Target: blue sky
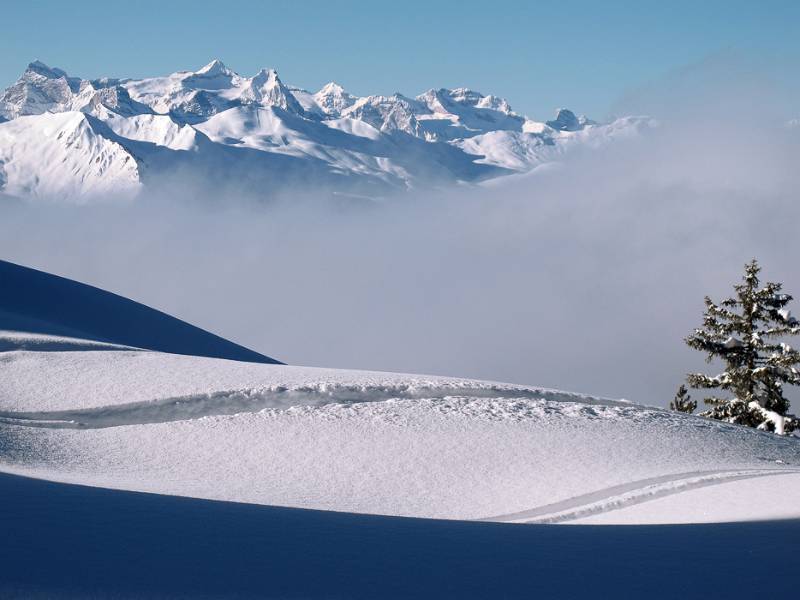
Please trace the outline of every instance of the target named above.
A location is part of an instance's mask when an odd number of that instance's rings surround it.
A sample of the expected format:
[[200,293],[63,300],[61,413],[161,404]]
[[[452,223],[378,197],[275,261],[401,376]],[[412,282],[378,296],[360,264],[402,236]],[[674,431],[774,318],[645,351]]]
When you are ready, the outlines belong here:
[[[239,73],[248,74],[263,66],[276,67],[285,82],[314,90],[334,79],[356,94],[403,92],[412,96],[431,87],[466,86],[507,97],[516,111],[543,118],[562,105],[596,117],[605,117],[620,96],[718,53],[736,51],[770,64],[781,62],[796,66],[800,57],[800,1],[626,1],[470,2],[294,1],[222,1],[56,2],[8,1],[0,6],[3,25],[0,37],[0,88],[11,84],[34,57],[83,77],[159,75],[181,69],[195,69],[217,56]],[[793,67],[787,77],[800,71]]]

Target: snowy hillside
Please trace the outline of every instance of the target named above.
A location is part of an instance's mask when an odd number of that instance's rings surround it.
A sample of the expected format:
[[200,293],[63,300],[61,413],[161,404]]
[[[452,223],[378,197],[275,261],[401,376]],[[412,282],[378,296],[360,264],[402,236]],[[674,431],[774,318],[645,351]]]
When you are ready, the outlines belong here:
[[[800,445],[797,440],[636,404],[531,387],[454,378],[286,366],[136,349],[128,339],[94,336],[87,341],[64,337],[65,330],[108,330],[109,311],[84,311],[79,329],[74,314],[42,307],[51,299],[81,291],[85,307],[111,301],[105,292],[34,272],[3,271],[2,315],[18,315],[27,298],[42,296],[27,319],[3,317],[0,339],[0,471],[69,483],[256,504],[375,514],[524,523],[574,523],[592,519],[605,523],[660,523],[728,521],[800,516],[796,499],[800,493]],[[155,337],[172,324],[163,314],[138,325]],[[43,276],[50,286],[45,296],[40,286]]]
[[303,186],[325,186],[329,191],[376,195],[402,189],[456,182],[474,182],[530,169],[554,158],[574,145],[600,146],[621,135],[633,135],[653,124],[648,118],[629,117],[601,125],[562,108],[553,121],[538,122],[515,113],[505,99],[463,88],[430,90],[412,98],[401,95],[356,97],[332,81],[314,93],[284,84],[274,69],[263,69],[251,77],[241,76],[216,59],[201,69],[141,80],[105,78],[85,81],[38,61],[31,63],[17,82],[0,94],[0,192],[13,196],[84,201],[135,196],[145,187],[157,189],[179,178],[205,188],[234,183],[261,196]]
[[[82,487],[0,474],[3,503],[0,520],[6,543],[0,544],[0,596],[7,598],[121,598],[264,599],[311,598],[359,600],[425,598],[462,600],[496,598],[556,598],[563,600],[594,598],[645,598],[657,600],[760,597],[765,589],[780,597],[793,597],[796,591],[797,540],[800,533],[800,521],[621,527],[528,525],[389,517],[252,505]],[[719,566],[724,576],[708,574]]]
[[94,287],[8,262],[0,260],[0,331],[4,332],[0,346],[0,350],[17,350],[30,349],[49,350],[106,349],[128,347],[252,362],[278,362],[267,357],[146,306]]

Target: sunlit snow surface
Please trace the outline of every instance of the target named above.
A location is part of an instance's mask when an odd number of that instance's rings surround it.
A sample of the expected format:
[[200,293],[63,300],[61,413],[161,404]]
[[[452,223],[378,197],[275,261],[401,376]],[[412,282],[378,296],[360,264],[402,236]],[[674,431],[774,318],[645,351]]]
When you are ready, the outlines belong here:
[[[70,483],[261,504],[388,515],[544,523],[596,522],[611,523],[724,521],[800,516],[800,445],[797,440],[633,404],[528,387],[450,378],[258,364],[126,349],[92,342],[85,344],[7,333],[0,334],[0,348],[14,348],[0,354],[0,470]],[[706,498],[724,499],[699,509]]]

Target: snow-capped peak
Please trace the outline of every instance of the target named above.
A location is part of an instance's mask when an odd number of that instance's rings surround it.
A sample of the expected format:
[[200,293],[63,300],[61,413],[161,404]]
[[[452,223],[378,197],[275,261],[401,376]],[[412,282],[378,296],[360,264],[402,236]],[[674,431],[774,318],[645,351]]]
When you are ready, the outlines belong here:
[[338,116],[357,101],[357,98],[351,95],[340,85],[332,81],[323,86],[313,97],[316,103],[325,114]]
[[304,110],[292,93],[281,81],[276,70],[262,68],[255,76],[248,80],[240,96],[241,101],[252,102],[268,106],[274,106],[296,114],[302,114]]
[[15,118],[19,116],[41,114],[50,111],[59,112],[69,109],[71,101],[80,88],[80,79],[69,77],[65,71],[57,68],[52,68],[38,60],[30,63],[20,78],[0,96],[0,114],[8,118]]
[[419,122],[414,114],[420,110],[417,102],[397,92],[391,96],[371,96],[360,98],[344,111],[341,115],[364,121],[384,133],[396,131],[400,131],[416,137],[420,135]]
[[146,105],[133,100],[126,89],[113,80],[81,81],[80,92],[73,101],[72,105],[73,109],[88,112],[96,113],[100,106],[107,108],[119,115],[128,116],[152,113],[152,109]]
[[[601,126],[562,108],[553,122],[535,122],[513,112],[507,100],[464,87],[431,89],[413,99],[400,93],[359,97],[350,94],[339,84],[331,81],[315,93],[283,84],[275,69],[262,69],[251,77],[241,76],[216,58],[196,71],[183,70],[165,76],[140,79],[79,79],[37,60],[30,63],[18,81],[0,95],[0,192],[23,195],[82,196],[115,188],[138,189],[140,173],[149,172],[149,181],[156,182],[155,173],[170,174],[179,168],[199,179],[208,178],[209,165],[225,164],[224,175],[231,177],[237,168],[254,181],[263,179],[276,189],[298,172],[309,185],[383,191],[451,181],[473,182],[512,172],[522,172],[558,157],[568,145],[587,144],[597,147],[625,132],[634,132],[651,122],[632,117]],[[83,128],[75,143],[65,146],[61,140],[75,138],[64,131],[64,122],[46,113],[70,113]],[[32,117],[28,122],[16,121],[21,116]]]
[[50,79],[57,79],[63,77],[68,77],[66,72],[58,68],[52,68],[37,59],[28,64],[26,72],[35,73],[43,77]]
[[466,88],[457,88],[449,91],[450,98],[454,101],[467,106],[473,106],[477,108],[483,108],[498,111],[507,114],[514,114],[507,100],[493,95],[484,95],[479,92]]
[[275,70],[262,68],[253,77],[248,80],[245,91],[252,90],[254,94],[259,90],[266,86],[275,86],[280,81]]
[[450,112],[455,104],[463,106],[496,111],[508,115],[514,114],[509,104],[505,99],[490,95],[486,96],[468,88],[461,88],[449,89],[441,88],[437,89],[431,89],[417,97],[418,101],[425,103],[433,112]]
[[219,90],[225,90],[237,86],[241,78],[233,71],[229,69],[219,60],[215,59],[197,71],[184,76],[180,82],[180,87],[191,89],[216,91]]
[[508,102],[495,96],[487,96],[468,88],[449,89],[431,89],[415,98],[424,109],[418,113],[426,139],[430,141],[462,139],[493,131],[522,131],[524,119],[513,112]]
[[234,75],[233,71],[227,68],[225,64],[220,59],[214,59],[196,72],[194,74],[211,76],[220,75]]
[[335,82],[331,81],[323,86],[317,93],[321,95],[341,96],[345,95],[349,95],[342,86]]
[[561,108],[557,110],[557,114],[555,120],[547,121],[547,125],[556,130],[570,132],[579,131],[588,125],[594,124],[584,116],[577,117],[573,112],[567,109]]
[[256,89],[265,88],[283,87],[283,85],[276,70],[271,68],[269,69],[261,68],[258,73],[249,80],[251,87]]

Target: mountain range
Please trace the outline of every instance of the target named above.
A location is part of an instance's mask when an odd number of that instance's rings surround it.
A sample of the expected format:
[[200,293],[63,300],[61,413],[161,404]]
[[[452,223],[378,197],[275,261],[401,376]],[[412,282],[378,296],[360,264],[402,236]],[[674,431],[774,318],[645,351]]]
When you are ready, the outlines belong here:
[[262,69],[250,78],[240,75],[216,59],[200,69],[145,79],[82,79],[38,61],[31,62],[20,78],[0,95],[0,194],[16,197],[68,200],[79,202],[134,197],[149,189],[184,189],[206,192],[231,190],[260,197],[314,187],[335,193],[377,197],[397,191],[460,183],[472,183],[527,170],[553,160],[574,146],[598,147],[618,137],[634,135],[654,124],[648,117],[624,117],[602,124],[559,108],[554,119],[540,122],[516,113],[505,99],[467,89],[432,89],[413,98],[401,94],[354,96],[332,81],[315,93],[284,84],[274,69]]

